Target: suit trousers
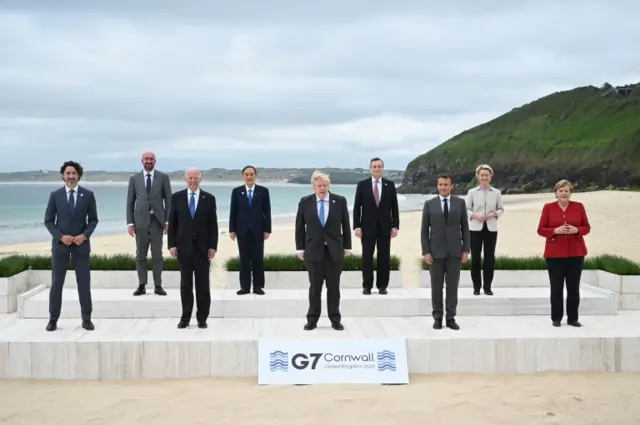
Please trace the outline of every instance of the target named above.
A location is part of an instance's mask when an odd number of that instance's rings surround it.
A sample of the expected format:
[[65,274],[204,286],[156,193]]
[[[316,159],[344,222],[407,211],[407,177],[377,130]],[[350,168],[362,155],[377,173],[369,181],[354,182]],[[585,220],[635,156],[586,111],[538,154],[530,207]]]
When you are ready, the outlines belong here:
[[564,288],[566,283],[566,290],[567,294],[566,303],[566,310],[568,322],[577,321],[579,316],[580,290],[580,281],[584,263],[584,257],[569,257],[565,258],[546,258],[548,273],[550,281],[550,291],[551,315],[552,321],[561,321],[564,314]]
[[77,288],[81,309],[81,315],[83,320],[90,320],[92,312],[91,279],[90,264],[90,250],[81,249],[80,246],[73,244],[69,246],[59,243],[52,250],[52,283],[49,295],[49,308],[50,320],[57,321],[61,313],[63,288],[66,277],[68,264],[70,259],[75,270]]
[[180,248],[178,248],[179,263],[181,276],[180,289],[182,308],[182,313],[181,320],[189,322],[192,316],[194,301],[194,296],[193,292],[195,276],[195,291],[197,308],[196,317],[198,322],[205,322],[209,316],[211,303],[210,280],[210,262],[206,253],[201,252],[195,245],[195,241],[191,253],[185,256],[180,256]]
[[385,289],[389,286],[390,270],[390,262],[391,234],[390,229],[385,231],[379,223],[372,228],[361,229],[362,233],[361,241],[362,247],[362,266],[363,288],[368,289],[372,289],[374,280],[373,267],[373,260],[374,252],[377,247],[376,268],[376,287],[379,289]]
[[446,258],[438,259],[434,259],[429,268],[431,281],[432,313],[434,319],[438,320],[442,319],[444,314],[443,303],[443,290],[446,282],[446,319],[451,320],[455,318],[457,312],[459,279],[461,267],[461,258],[448,256]]
[[258,234],[255,233],[249,228],[246,233],[242,235],[237,235],[237,241],[239,253],[240,265],[239,281],[241,289],[249,292],[252,280],[254,289],[259,288],[264,288],[265,282],[264,259],[264,238],[262,233]]
[[332,259],[327,246],[325,246],[323,259],[318,262],[305,261],[306,268],[307,267],[310,285],[308,295],[309,303],[309,307],[307,315],[307,322],[314,324],[318,322],[322,310],[321,297],[324,283],[326,282],[327,294],[327,311],[329,319],[333,323],[339,323],[341,320],[341,314],[339,309],[340,301],[340,279],[342,272],[343,260],[336,261]]
[[136,266],[138,277],[139,285],[146,285],[148,280],[147,257],[150,246],[151,249],[153,278],[155,286],[162,286],[163,251],[164,224],[159,222],[154,214],[150,214],[150,221],[148,227],[137,227],[135,236],[136,242]]
[[[494,274],[495,260],[495,252],[498,233],[490,231],[485,222],[481,231],[470,231],[471,268],[471,274],[474,290],[479,291],[482,287],[485,290],[490,290]],[[483,246],[484,244],[484,256],[482,256]]]

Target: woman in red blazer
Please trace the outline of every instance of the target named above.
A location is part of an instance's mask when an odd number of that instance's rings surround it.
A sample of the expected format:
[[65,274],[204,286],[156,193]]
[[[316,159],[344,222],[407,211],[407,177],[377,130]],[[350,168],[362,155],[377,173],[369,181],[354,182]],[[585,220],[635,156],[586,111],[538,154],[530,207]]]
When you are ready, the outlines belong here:
[[550,281],[551,293],[550,297],[551,305],[551,317],[553,326],[560,327],[563,316],[563,296],[565,281],[567,290],[566,311],[569,325],[577,327],[582,326],[578,320],[578,311],[580,299],[580,281],[587,249],[583,237],[590,233],[590,226],[585,209],[582,203],[569,200],[573,190],[572,184],[566,180],[562,180],[555,185],[554,190],[557,201],[545,204],[542,211],[538,228],[538,234],[546,239],[544,254],[546,261]]

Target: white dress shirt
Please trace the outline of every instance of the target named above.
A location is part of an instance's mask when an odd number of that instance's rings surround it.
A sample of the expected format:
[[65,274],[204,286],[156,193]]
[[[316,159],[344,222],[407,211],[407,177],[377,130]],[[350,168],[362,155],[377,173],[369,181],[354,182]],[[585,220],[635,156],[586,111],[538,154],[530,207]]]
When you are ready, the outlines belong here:
[[195,210],[197,211],[198,204],[200,195],[200,190],[199,188],[194,192],[189,188],[187,188],[187,202],[189,206],[191,198],[191,193],[196,193],[195,194]]
[[469,227],[470,231],[481,231],[484,225],[483,221],[472,218],[472,214],[485,214],[495,213],[497,217],[491,217],[486,220],[488,230],[494,232],[498,232],[498,219],[504,212],[502,197],[500,190],[489,186],[487,190],[484,190],[479,186],[469,190],[466,199],[466,205],[469,221]]
[[[382,194],[382,176],[381,178],[377,180],[377,184],[379,197],[378,199],[381,200]],[[372,177],[372,192],[375,193],[376,181],[375,177]]]
[[70,191],[73,190],[74,190],[74,207],[77,205],[78,197],[79,186],[76,186],[76,187],[72,189],[65,185],[67,201],[68,202],[70,198]]
[[441,195],[437,195],[439,196],[442,210],[444,213],[444,202],[445,198],[447,200],[448,208],[449,212],[451,209],[451,195],[444,197]]
[[143,169],[143,174],[145,186],[146,188],[146,184],[147,174],[150,174],[151,184],[152,186],[153,184],[153,183],[155,175],[155,169],[150,170],[152,171],[147,171]]

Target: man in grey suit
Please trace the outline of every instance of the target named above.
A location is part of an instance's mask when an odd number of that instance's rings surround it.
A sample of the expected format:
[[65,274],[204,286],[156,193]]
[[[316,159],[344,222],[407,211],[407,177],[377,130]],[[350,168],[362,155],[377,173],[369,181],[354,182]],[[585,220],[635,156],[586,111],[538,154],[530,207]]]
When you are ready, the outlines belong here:
[[304,330],[314,330],[321,314],[321,296],[324,282],[326,282],[327,294],[327,312],[333,329],[340,331],[344,330],[339,309],[340,299],[340,279],[343,269],[344,256],[352,249],[349,212],[346,199],[342,196],[329,192],[330,179],[327,174],[317,171],[311,176],[315,194],[303,197],[299,202],[295,227],[295,240],[297,253],[306,266],[309,278],[309,307]]
[[91,320],[92,308],[92,301],[90,287],[90,238],[97,226],[98,220],[96,200],[93,192],[77,185],[83,174],[81,165],[73,161],[66,161],[59,170],[66,186],[51,192],[45,212],[44,223],[52,238],[52,283],[49,296],[49,308],[50,318],[46,327],[46,331],[55,331],[61,311],[62,292],[70,258],[75,270],[82,320],[82,327],[87,330],[94,330],[94,326]]
[[434,324],[433,329],[442,329],[443,312],[443,286],[446,281],[446,326],[457,331],[459,327],[455,320],[458,298],[458,289],[461,265],[467,261],[470,249],[470,240],[469,225],[465,201],[460,198],[451,196],[453,186],[451,174],[439,174],[438,179],[438,189],[439,195],[425,202],[422,217],[421,239],[422,251],[425,260],[429,266]]
[[167,233],[172,194],[169,176],[155,169],[156,159],[154,152],[143,152],[142,159],[143,171],[130,176],[126,204],[126,217],[129,235],[136,238],[136,251],[137,269],[139,284],[133,295],[138,296],[145,294],[148,276],[147,263],[147,258],[149,247],[151,248],[153,278],[155,287],[155,294],[164,296],[166,293],[162,286],[163,254],[163,235]]

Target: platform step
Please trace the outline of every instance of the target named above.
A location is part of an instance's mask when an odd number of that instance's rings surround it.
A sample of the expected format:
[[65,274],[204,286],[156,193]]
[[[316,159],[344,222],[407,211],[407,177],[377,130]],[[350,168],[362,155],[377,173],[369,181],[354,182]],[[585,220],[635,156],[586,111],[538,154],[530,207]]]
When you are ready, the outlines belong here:
[[80,323],[77,319],[60,319],[57,332],[45,332],[46,319],[25,319],[0,321],[0,378],[110,380],[148,378],[183,378],[207,376],[256,376],[259,341],[264,338],[319,339],[326,338],[355,339],[388,338],[406,341],[409,373],[477,372],[482,373],[529,373],[547,371],[597,371],[638,372],[640,367],[640,312],[622,312],[616,316],[582,316],[582,328],[567,327],[553,328],[547,318],[538,316],[498,317],[459,317],[460,330],[432,330],[430,317],[366,318],[343,317],[344,331],[339,333],[331,329],[326,318],[321,319],[318,329],[308,332],[303,330],[304,318],[222,319],[209,319],[209,329],[177,329],[175,319],[95,319],[95,331],[88,332],[79,327]]
[[[308,309],[308,290],[268,290],[265,296],[250,294],[238,296],[235,290],[211,290],[212,300],[209,317],[238,318],[305,317]],[[360,289],[342,289],[340,308],[343,316],[364,317],[432,316],[431,289],[418,288],[391,289],[386,296],[375,293],[371,295],[363,295]],[[182,314],[179,290],[167,290],[168,296],[158,296],[151,293],[136,297],[129,290],[115,289],[96,289],[92,291],[93,305],[92,318],[177,318]],[[549,315],[549,290],[545,288],[501,288],[495,290],[495,296],[474,296],[470,290],[460,289],[457,314],[461,316]],[[616,314],[616,294],[597,288],[585,286],[582,290],[580,310],[582,314],[609,315]],[[24,318],[49,318],[49,297],[47,289],[28,299],[18,308]],[[64,289],[61,317],[70,318],[80,318],[80,309],[77,290]],[[323,316],[326,316],[326,290],[323,294]]]

